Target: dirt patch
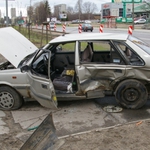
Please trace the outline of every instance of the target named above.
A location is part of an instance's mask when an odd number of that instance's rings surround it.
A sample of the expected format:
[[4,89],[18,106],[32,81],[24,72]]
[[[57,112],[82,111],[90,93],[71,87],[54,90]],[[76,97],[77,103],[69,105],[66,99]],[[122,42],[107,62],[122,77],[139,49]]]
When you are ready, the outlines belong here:
[[59,149],[62,150],[67,150],[65,149],[72,150],[84,150],[82,149],[91,150],[105,150],[103,149],[112,150],[142,150],[146,150],[150,149],[149,139],[150,137],[149,131],[150,125],[150,120],[149,120],[141,122],[129,124],[111,128],[102,130],[93,131],[89,133],[85,133],[80,135],[76,135],[65,138],[65,142],[63,146]]
[[[146,150],[150,149],[149,139],[150,139],[149,129],[150,127],[150,120],[145,120],[147,121],[141,121],[123,125],[120,125],[113,127],[86,132],[68,136],[66,137],[58,137],[60,141],[61,140],[63,139],[65,141],[63,145],[58,149],[60,150],[84,150],[82,149],[89,150],[105,150],[103,149],[112,150],[142,150]],[[20,126],[18,124],[14,123],[14,121],[12,117],[11,112],[5,112],[6,114],[5,121],[10,128],[10,133],[8,134],[0,135],[0,149],[7,150],[19,150],[25,141],[26,140],[19,140],[21,139],[16,136],[19,134],[23,134],[28,132],[23,130],[22,130]],[[31,131],[30,134],[32,134]]]

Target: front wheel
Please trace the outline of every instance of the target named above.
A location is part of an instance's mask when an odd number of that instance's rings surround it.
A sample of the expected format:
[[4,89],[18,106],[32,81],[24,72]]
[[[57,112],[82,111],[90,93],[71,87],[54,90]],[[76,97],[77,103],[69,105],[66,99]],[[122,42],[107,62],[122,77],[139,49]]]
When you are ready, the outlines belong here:
[[1,86],[0,89],[0,109],[3,110],[15,110],[20,108],[23,104],[23,98],[12,88],[8,86]]
[[148,98],[148,93],[146,88],[142,83],[138,81],[133,79],[128,79],[130,80],[126,80],[120,83],[116,89],[115,93],[116,101],[122,106],[129,109],[137,109],[142,107],[146,102]]

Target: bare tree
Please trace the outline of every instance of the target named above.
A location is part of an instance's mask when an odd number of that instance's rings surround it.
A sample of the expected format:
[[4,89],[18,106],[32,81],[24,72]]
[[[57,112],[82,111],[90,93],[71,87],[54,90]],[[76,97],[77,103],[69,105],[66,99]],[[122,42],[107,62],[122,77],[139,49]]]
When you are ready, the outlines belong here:
[[41,2],[40,3],[35,5],[34,8],[34,22],[37,22],[35,23],[41,24],[41,23],[46,21],[48,17],[49,19],[51,16],[51,10],[49,4],[47,0],[45,0]]
[[46,20],[48,18],[50,18],[51,13],[51,9],[49,5],[48,0],[45,1],[45,7],[44,5],[45,11]]
[[90,19],[91,14],[93,14],[97,9],[97,7],[95,3],[87,2],[86,1],[83,5],[83,12],[88,15],[88,19]]
[[69,20],[73,20],[75,18],[73,17],[75,13],[73,7],[69,7],[71,6],[67,7],[67,19]]
[[68,6],[67,9],[67,13],[70,14],[74,14],[74,10],[73,7]]
[[75,6],[75,11],[79,13],[78,14],[79,19],[81,19],[82,10],[82,6],[83,0],[78,0]]
[[33,13],[33,9],[35,9],[31,6],[29,6],[27,12],[27,13],[29,17],[28,23],[29,21],[29,23],[32,22]]

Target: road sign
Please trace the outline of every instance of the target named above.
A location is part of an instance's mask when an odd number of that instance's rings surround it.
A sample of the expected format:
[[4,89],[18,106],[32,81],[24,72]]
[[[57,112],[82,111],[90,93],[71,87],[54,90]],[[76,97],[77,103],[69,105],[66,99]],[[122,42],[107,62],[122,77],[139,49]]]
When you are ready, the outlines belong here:
[[112,0],[112,3],[133,3],[131,2],[138,3],[142,3],[142,0]]

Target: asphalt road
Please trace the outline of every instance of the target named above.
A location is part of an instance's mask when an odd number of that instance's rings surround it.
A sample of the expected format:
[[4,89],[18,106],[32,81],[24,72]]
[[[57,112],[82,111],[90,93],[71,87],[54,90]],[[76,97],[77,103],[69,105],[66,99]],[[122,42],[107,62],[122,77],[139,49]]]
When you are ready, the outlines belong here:
[[[150,30],[141,29],[142,25],[135,25],[135,29],[132,31],[132,35],[137,37],[145,41],[145,42],[149,43],[150,39]],[[103,32],[104,33],[128,33],[128,26],[127,26],[123,28],[106,28],[104,25]],[[78,30],[78,25],[73,26],[75,27],[70,26],[66,26],[65,31],[67,33],[76,33],[80,32]],[[99,31],[99,27],[94,27],[93,33],[98,33],[102,34]],[[63,32],[63,30],[62,26],[57,26],[56,31]],[[85,33],[85,34],[90,32],[92,31],[85,32],[81,31],[83,32],[80,34]],[[38,28],[39,29],[41,29],[40,25]],[[54,30],[52,29],[51,29],[52,31]]]

